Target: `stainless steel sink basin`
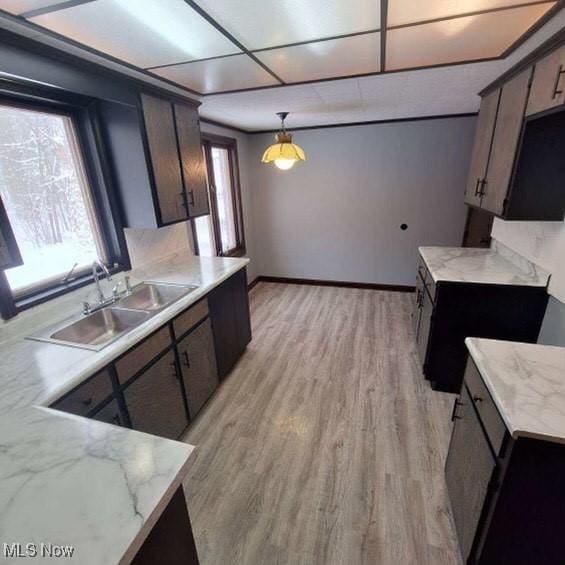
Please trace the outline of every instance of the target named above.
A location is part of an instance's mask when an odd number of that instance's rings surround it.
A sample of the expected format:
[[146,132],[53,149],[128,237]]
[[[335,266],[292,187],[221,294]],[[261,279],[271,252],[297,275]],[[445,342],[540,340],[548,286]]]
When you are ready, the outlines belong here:
[[108,307],[89,315],[70,321],[62,322],[30,337],[32,339],[83,348],[98,351],[147,320],[152,315],[148,312]]
[[193,286],[162,283],[142,283],[134,287],[131,294],[117,301],[115,305],[119,307],[137,310],[143,310],[153,312],[163,309],[177,300],[195,290],[197,287]]

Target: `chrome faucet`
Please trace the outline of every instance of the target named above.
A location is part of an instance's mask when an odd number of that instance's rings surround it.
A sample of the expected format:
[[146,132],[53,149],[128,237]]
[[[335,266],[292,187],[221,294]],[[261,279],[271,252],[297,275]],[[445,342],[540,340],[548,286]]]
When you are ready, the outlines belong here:
[[99,267],[106,276],[107,281],[112,281],[108,268],[99,260],[92,262],[92,272],[96,287],[97,295],[100,303],[104,303],[106,299],[101,288],[100,283],[100,278],[98,272]]
[[105,297],[100,284],[99,268],[105,275],[107,280],[111,282],[112,278],[110,272],[104,263],[99,260],[97,260],[92,263],[92,273],[95,284],[98,300],[98,304],[93,307],[89,302],[83,302],[83,313],[86,315],[94,312],[102,308],[115,301],[117,296],[117,292],[110,298]]

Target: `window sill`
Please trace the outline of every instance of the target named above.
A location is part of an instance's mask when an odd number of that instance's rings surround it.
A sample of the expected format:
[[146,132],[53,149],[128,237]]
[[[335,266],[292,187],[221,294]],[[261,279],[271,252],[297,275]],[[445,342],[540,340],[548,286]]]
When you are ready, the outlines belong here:
[[[14,302],[14,312],[13,316],[3,316],[4,319],[9,319],[21,312],[54,299],[58,297],[79,289],[93,283],[94,279],[91,273],[78,277],[71,282],[37,290],[31,293],[16,299]],[[114,275],[125,270],[122,266],[110,270],[110,274]]]
[[242,257],[246,255],[246,251],[245,247],[240,247],[226,252],[221,255],[223,257]]

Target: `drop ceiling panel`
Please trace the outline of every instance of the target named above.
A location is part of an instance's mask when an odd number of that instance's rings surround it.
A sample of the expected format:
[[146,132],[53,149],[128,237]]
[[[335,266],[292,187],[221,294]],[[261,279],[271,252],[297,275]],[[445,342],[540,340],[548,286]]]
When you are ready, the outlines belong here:
[[4,10],[13,14],[18,15],[34,10],[53,6],[59,4],[65,0],[0,0],[0,9]]
[[417,2],[413,0],[389,0],[388,5],[388,26],[393,26],[460,15],[468,13],[512,6],[525,3],[525,0],[429,0]]
[[256,52],[255,55],[286,82],[295,82],[376,72],[380,70],[380,33],[371,33],[356,36],[264,51]]
[[232,56],[155,69],[151,72],[184,86],[205,94],[207,93],[267,86],[280,83],[247,55]]
[[31,18],[30,21],[105,53],[140,67],[148,67],[228,54],[238,52],[238,48],[191,8],[182,0],[137,0],[133,1],[111,0],[99,0],[74,7]]
[[390,70],[444,64],[488,58],[497,57],[543,15],[554,4],[543,4],[467,17],[453,19],[410,27],[389,30],[387,34],[387,52],[386,69]]
[[256,49],[318,39],[327,37],[377,29],[380,27],[380,0],[248,0],[244,1],[224,0],[197,0],[200,6],[244,45],[249,49]]

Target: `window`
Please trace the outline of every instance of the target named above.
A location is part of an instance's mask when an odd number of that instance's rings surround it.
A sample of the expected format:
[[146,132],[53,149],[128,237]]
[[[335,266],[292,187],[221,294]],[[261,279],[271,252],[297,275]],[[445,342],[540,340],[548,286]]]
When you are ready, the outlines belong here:
[[5,270],[0,279],[0,307],[3,317],[14,315],[21,308],[39,301],[31,299],[40,295],[42,299],[90,281],[90,267],[93,261],[100,260],[107,264],[122,263],[125,267],[128,260],[120,261],[124,251],[116,241],[115,231],[108,230],[108,220],[113,217],[111,211],[97,196],[93,184],[99,185],[101,180],[87,168],[93,166],[93,147],[89,146],[89,161],[85,159],[81,145],[87,113],[73,112],[70,107],[43,105],[0,102],[0,197],[23,260],[23,265]]
[[210,215],[195,219],[193,225],[198,254],[204,256],[226,256],[243,255],[245,251],[245,243],[244,238],[236,143],[234,139],[203,134],[203,148],[206,164],[210,203]]

